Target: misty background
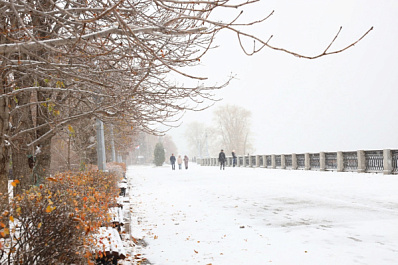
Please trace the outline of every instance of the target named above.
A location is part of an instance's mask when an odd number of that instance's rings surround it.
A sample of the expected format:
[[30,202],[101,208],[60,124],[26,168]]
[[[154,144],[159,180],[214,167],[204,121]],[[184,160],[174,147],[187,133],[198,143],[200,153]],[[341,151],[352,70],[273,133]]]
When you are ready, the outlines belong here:
[[[396,119],[398,111],[398,23],[398,1],[380,0],[357,1],[353,0],[335,1],[330,0],[266,1],[262,0],[252,8],[245,10],[241,18],[248,20],[264,17],[274,10],[274,14],[266,21],[252,30],[255,35],[266,40],[273,34],[270,44],[305,55],[315,55],[323,52],[335,36],[342,25],[342,31],[330,50],[338,50],[355,41],[372,27],[374,28],[363,40],[353,47],[341,53],[312,60],[299,58],[279,51],[275,51],[265,48],[253,56],[248,56],[243,53],[235,35],[229,32],[220,34],[215,43],[220,47],[209,52],[202,61],[201,65],[188,70],[192,74],[208,77],[209,84],[221,84],[231,76],[235,77],[229,86],[217,92],[216,96],[222,100],[203,112],[187,112],[181,120],[178,128],[171,129],[168,133],[176,144],[180,154],[197,155],[189,152],[185,134],[188,125],[195,120],[211,127],[213,113],[216,108],[228,104],[237,105],[251,111],[251,140],[256,154],[275,154],[332,151],[348,151],[380,149],[394,149],[398,147],[398,123]],[[253,43],[245,43],[248,51],[253,47]]]

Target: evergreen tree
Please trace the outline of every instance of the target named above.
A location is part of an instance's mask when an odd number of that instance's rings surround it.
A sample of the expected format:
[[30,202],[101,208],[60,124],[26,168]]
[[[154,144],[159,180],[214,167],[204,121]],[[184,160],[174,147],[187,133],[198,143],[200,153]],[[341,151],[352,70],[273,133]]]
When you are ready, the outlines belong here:
[[162,143],[157,143],[154,150],[154,162],[156,166],[162,166],[165,160],[165,153],[164,148]]

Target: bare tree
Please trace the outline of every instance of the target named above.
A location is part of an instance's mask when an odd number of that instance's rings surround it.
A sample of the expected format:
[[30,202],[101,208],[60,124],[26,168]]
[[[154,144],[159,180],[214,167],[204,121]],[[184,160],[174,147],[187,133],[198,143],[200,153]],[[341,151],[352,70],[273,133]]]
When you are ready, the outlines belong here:
[[198,156],[198,157],[202,157],[206,156],[207,150],[206,151],[207,145],[207,130],[205,124],[198,122],[192,122],[188,124],[187,123],[187,128],[185,131],[185,138],[187,141],[190,150],[189,150],[191,154],[194,154]]
[[164,148],[166,151],[166,157],[170,156],[172,152],[173,153],[176,155],[178,154],[178,149],[171,136],[169,135],[164,135],[166,136],[162,137],[162,141]]
[[249,151],[252,147],[250,140],[250,136],[251,116],[251,112],[241,107],[234,105],[225,105],[220,107],[214,111],[214,120],[216,124],[216,129],[220,138],[222,145],[227,152],[231,152],[233,149],[238,154],[242,155]]
[[[222,30],[229,30],[236,33],[239,41],[243,38],[248,38],[260,43],[260,48],[249,52],[241,45],[246,54],[253,54],[266,47],[310,59],[340,52],[354,45],[367,34],[339,50],[330,50],[338,34],[322,53],[314,56],[301,55],[270,45],[270,38],[263,40],[242,31],[242,27],[264,22],[269,16],[249,23],[239,23],[240,15],[223,20],[211,19],[216,10],[242,8],[258,1],[244,1],[236,3],[228,0],[214,1],[139,0],[134,2],[126,0],[104,1],[0,0],[0,180],[4,181],[7,175],[10,147],[15,161],[14,168],[20,170],[18,174],[24,188],[23,174],[44,177],[49,171],[51,138],[58,132],[75,126],[79,121],[96,117],[107,123],[132,122],[141,130],[155,134],[154,123],[167,124],[178,119],[182,110],[198,110],[208,107],[207,102],[214,99],[211,91],[224,87],[227,83],[217,86],[199,84],[193,87],[179,86],[167,81],[166,75],[172,71],[188,78],[202,80],[206,78],[189,75],[183,71],[183,67],[196,65],[211,47],[216,34]],[[36,156],[36,162],[32,169],[28,167],[26,155]]]

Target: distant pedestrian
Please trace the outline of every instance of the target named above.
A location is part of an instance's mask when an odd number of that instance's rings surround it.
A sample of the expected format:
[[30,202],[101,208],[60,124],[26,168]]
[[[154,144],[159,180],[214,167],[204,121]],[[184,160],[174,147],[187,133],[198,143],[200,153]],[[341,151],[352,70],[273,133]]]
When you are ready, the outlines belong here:
[[232,153],[233,163],[233,167],[235,167],[237,163],[237,157],[235,153],[235,150],[233,150]]
[[173,153],[170,157],[170,162],[172,166],[172,170],[175,170],[175,165],[176,159]]
[[225,164],[226,158],[225,154],[223,150],[221,150],[221,152],[219,154],[219,158],[218,158],[220,165],[220,171],[221,169],[225,170]]
[[183,169],[182,168],[182,160],[183,162],[181,155],[179,155],[177,159],[177,163],[179,167],[179,170]]
[[187,156],[188,155],[185,155],[183,161],[184,159],[185,169],[188,169],[188,165],[189,159]]

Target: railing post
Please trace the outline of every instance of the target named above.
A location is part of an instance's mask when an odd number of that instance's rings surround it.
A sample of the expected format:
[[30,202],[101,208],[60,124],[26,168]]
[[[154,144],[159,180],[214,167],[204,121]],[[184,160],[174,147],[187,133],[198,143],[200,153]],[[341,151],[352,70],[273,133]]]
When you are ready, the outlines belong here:
[[344,170],[344,163],[343,152],[339,151],[337,153],[337,172],[343,172]]
[[365,151],[363,150],[358,150],[357,153],[358,163],[358,167],[357,172],[360,173],[364,173],[366,170],[366,164]]
[[240,161],[240,156],[237,156],[237,162],[236,166],[239,167],[241,166]]
[[386,149],[384,150],[383,151],[383,174],[387,175],[392,173],[392,154],[390,149]]
[[271,168],[274,169],[276,168],[276,161],[274,153],[272,156],[271,154]]
[[319,154],[320,158],[319,156],[320,162],[320,171],[325,171],[326,169],[326,161],[325,152],[320,152]]
[[248,154],[249,167],[253,167],[252,162],[251,156],[249,155]]
[[305,153],[305,170],[309,170],[311,169],[310,164],[310,155],[309,153]]
[[260,155],[256,155],[256,167],[260,167]]
[[297,170],[298,166],[297,161],[297,157],[295,153],[293,153],[292,156],[292,168],[293,170]]
[[261,156],[263,157],[263,167],[266,168],[267,168],[267,166],[266,155]]
[[286,164],[285,161],[286,163],[285,159],[285,155],[282,154],[281,157],[281,169],[286,169]]

